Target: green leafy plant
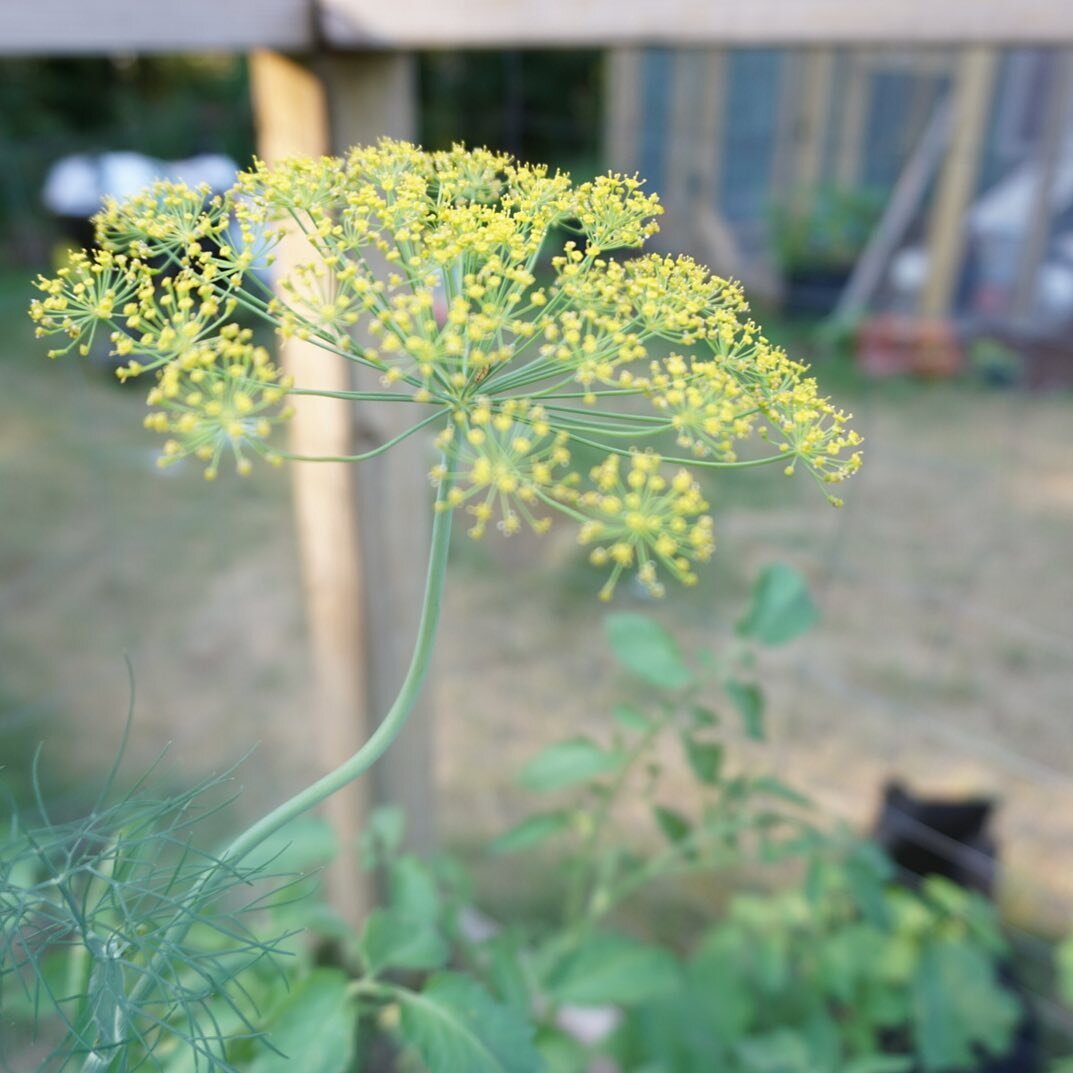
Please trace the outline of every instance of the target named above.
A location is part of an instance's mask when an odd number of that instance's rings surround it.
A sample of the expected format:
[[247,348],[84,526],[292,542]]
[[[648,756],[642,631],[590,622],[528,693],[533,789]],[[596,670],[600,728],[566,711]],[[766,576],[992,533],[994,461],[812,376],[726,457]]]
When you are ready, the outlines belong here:
[[[631,702],[615,705],[606,737],[577,737],[549,746],[521,769],[522,786],[557,805],[534,813],[492,843],[494,857],[558,859],[569,877],[562,909],[541,922],[493,927],[478,915],[480,898],[464,869],[452,859],[421,860],[401,852],[404,818],[396,809],[378,811],[362,836],[361,859],[383,879],[384,902],[353,932],[299,885],[272,883],[250,908],[249,941],[235,945],[227,906],[215,903],[185,936],[172,964],[205,967],[205,974],[179,973],[218,985],[197,993],[198,1018],[215,1029],[188,1040],[191,1001],[173,1001],[155,1039],[125,1046],[131,1069],[147,1053],[167,1073],[183,1073],[213,1066],[265,1073],[297,1067],[317,1073],[414,1069],[434,1073],[584,1073],[594,1056],[612,1059],[623,1073],[690,1073],[715,1067],[738,1073],[852,1073],[961,1070],[981,1053],[1004,1053],[1023,1011],[997,977],[1005,947],[990,903],[945,881],[929,880],[919,895],[892,885],[892,868],[876,848],[842,831],[827,831],[795,788],[736,757],[735,743],[764,738],[764,698],[756,677],[760,646],[788,643],[810,628],[817,614],[800,574],[780,563],[763,570],[724,653],[691,659],[670,633],[646,616],[623,612],[607,618],[607,642],[633,685]],[[725,912],[716,911],[716,887],[705,886],[712,908],[662,936],[629,928],[631,902],[690,875],[732,884],[769,862],[792,862],[801,878],[785,888],[736,895]],[[236,880],[266,883],[265,873],[307,874],[329,860],[335,847],[311,820],[262,845]],[[59,940],[52,951],[59,968],[82,961],[81,942]],[[319,965],[305,933],[332,940],[337,963]],[[113,937],[122,934],[122,918],[93,912],[94,928]],[[24,876],[12,885],[46,905],[53,896]],[[640,803],[651,818],[647,832],[618,814]],[[134,848],[133,828],[103,809],[101,831],[121,827]],[[579,1034],[578,1025],[595,1017],[600,1031]],[[116,838],[89,839],[111,848]]]
[[879,218],[882,202],[874,193],[866,190],[822,187],[814,191],[803,193],[776,207],[772,214],[774,252],[780,268],[786,276],[817,272],[844,271],[851,269]]
[[[696,475],[705,468],[801,467],[827,489],[859,468],[858,437],[799,364],[768,342],[749,318],[741,289],[685,257],[608,257],[608,250],[640,248],[662,209],[637,178],[610,174],[585,183],[484,150],[431,153],[387,140],[340,157],[255,165],[225,198],[165,182],[123,203],[108,203],[96,221],[98,249],[73,255],[30,307],[40,335],[61,338],[51,356],[86,354],[104,336],[121,362],[119,379],[155,375],[145,425],[166,435],[161,464],[200,460],[210,480],[229,459],[241,475],[256,461],[308,460],[273,444],[274,431],[308,395],[421,407],[425,415],[403,434],[347,462],[370,458],[427,429],[441,453],[429,476],[436,489],[426,590],[412,661],[398,696],[370,739],[353,756],[212,853],[177,841],[166,817],[187,806],[166,800],[142,820],[136,798],[70,832],[17,825],[3,850],[0,929],[35,1009],[50,1005],[68,1024],[55,1059],[62,1068],[125,1070],[164,1060],[174,1045],[195,1068],[228,1067],[232,1035],[257,1039],[259,1016],[240,1000],[248,960],[265,952],[233,928],[229,893],[261,876],[263,848],[306,812],[370,768],[403,727],[425,678],[437,629],[453,514],[463,509],[477,538],[493,523],[508,536],[525,524],[542,533],[555,514],[574,522],[594,564],[606,568],[605,600],[628,570],[653,594],[662,594],[665,577],[689,585],[714,548],[713,524]],[[365,973],[354,986],[323,974],[280,1009],[278,1024],[305,1024],[305,1002],[344,1020],[365,1003],[387,1004],[430,1069],[536,1068],[523,1014],[461,977],[437,974],[417,993],[381,977],[381,970],[436,968],[448,948],[407,909],[372,915],[358,951]],[[237,318],[241,314],[268,323],[281,339],[299,338],[354,366],[354,391],[297,384]],[[532,779],[569,784],[596,761],[581,741],[535,767]],[[42,965],[60,944],[91,965],[60,993],[49,987]],[[715,779],[718,759],[696,712],[687,738],[696,769]],[[670,650],[642,657],[650,682],[673,687],[682,671]],[[761,712],[748,682],[728,682],[728,694],[758,734]],[[286,241],[299,256],[272,290],[260,271]],[[650,654],[641,621],[618,620],[619,644]],[[538,262],[552,235],[577,234],[550,258],[551,282],[537,281]],[[241,991],[224,1016],[209,999],[228,980]],[[736,444],[755,435],[770,444],[766,454],[739,459]],[[212,959],[192,953],[213,927],[224,939]],[[701,842],[700,835],[682,834],[680,855]],[[580,469],[575,456],[596,451],[599,462]],[[668,831],[681,821],[663,810]]]

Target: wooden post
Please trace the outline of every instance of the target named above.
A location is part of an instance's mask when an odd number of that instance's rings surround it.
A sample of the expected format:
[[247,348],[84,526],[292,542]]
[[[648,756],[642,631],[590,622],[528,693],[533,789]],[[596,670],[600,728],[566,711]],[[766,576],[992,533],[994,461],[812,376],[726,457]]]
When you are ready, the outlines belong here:
[[803,54],[800,48],[783,48],[779,54],[777,71],[778,83],[778,101],[773,136],[773,149],[770,170],[770,187],[773,198],[781,204],[794,192],[795,182],[796,146],[798,134],[799,103],[803,73]]
[[696,181],[695,188],[695,200],[698,205],[717,210],[722,189],[722,151],[727,100],[728,60],[726,50],[713,48],[704,53],[699,102],[695,105],[699,118],[699,128],[695,152]]
[[[377,721],[386,713],[409,666],[422,600],[430,535],[432,494],[427,474],[435,462],[428,437],[417,435],[383,455],[360,464],[356,498],[365,589],[365,613],[367,622],[365,698],[368,710]],[[416,70],[411,54],[362,52],[329,56],[322,67],[329,93],[333,149],[337,152],[387,136],[411,140],[416,136]],[[406,814],[408,847],[419,852],[429,852],[437,842],[434,801],[433,708],[428,685],[399,738],[371,772],[377,802],[398,804]],[[357,404],[355,452],[369,449],[408,429],[425,414],[407,403]]]
[[[352,465],[337,463],[294,463],[291,468],[299,556],[305,595],[314,677],[314,705],[311,713],[294,713],[308,726],[316,744],[318,762],[325,771],[335,767],[354,752],[369,735],[364,690],[366,651],[359,539],[354,509]],[[269,163],[291,155],[321,155],[329,150],[328,108],[321,82],[305,67],[278,54],[264,51],[251,55],[250,72],[259,154]],[[357,868],[356,839],[369,806],[369,783],[360,779],[328,800],[324,808],[339,840],[341,853],[326,877],[330,902],[351,924],[360,921],[373,903],[371,883]],[[353,453],[353,417],[346,403],[297,395],[290,435],[293,452],[314,455],[343,455]],[[282,363],[297,385],[348,391],[351,387],[351,364],[306,341],[291,339],[281,344]],[[279,246],[276,267],[281,274],[316,256],[303,237],[293,232]]]
[[1061,161],[1070,148],[1068,135],[1073,104],[1073,54],[1067,50],[1054,55],[1053,79],[1044,114],[1038,151],[1035,155],[1037,175],[1020,255],[1018,277],[1014,299],[1014,314],[1022,322],[1029,321],[1035,309],[1039,272],[1045,259],[1053,214],[1053,200],[1055,179]]
[[818,187],[824,178],[825,143],[830,110],[834,67],[834,52],[831,47],[809,48],[804,56],[796,133],[793,197],[797,200],[802,211],[810,211]]
[[677,49],[672,53],[671,79],[668,121],[661,134],[666,143],[662,189],[658,191],[666,206],[667,215],[661,219],[660,244],[676,249],[686,249],[691,245],[690,236],[694,231],[692,217],[694,212],[693,195],[696,160],[694,148],[701,135],[699,109],[704,55],[696,50]]
[[642,52],[636,48],[615,48],[605,54],[604,67],[606,106],[605,113],[604,148],[605,162],[608,167],[625,172],[632,172],[638,169],[640,152],[639,139],[641,100]]
[[965,50],[958,62],[954,88],[953,134],[939,180],[930,215],[928,275],[922,297],[921,309],[925,316],[940,317],[950,315],[964,253],[965,216],[974,192],[997,63],[996,51],[991,47],[975,46]]
[[839,141],[835,155],[835,180],[840,189],[851,189],[859,180],[862,149],[871,102],[872,74],[859,50],[851,50],[847,58],[847,73],[843,96]]

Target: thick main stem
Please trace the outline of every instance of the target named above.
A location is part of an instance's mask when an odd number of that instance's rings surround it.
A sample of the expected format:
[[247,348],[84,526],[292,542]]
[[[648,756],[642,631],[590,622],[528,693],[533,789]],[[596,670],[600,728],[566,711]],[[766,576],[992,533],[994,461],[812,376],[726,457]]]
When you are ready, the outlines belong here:
[[338,768],[322,777],[264,816],[231,842],[220,858],[223,862],[232,863],[245,856],[288,823],[323,801],[365,772],[379,759],[401,731],[418,697],[429,667],[439,620],[449,547],[452,511],[445,509],[448,482],[444,479],[439,490],[432,532],[425,593],[415,645],[409,668],[394,703],[377,728],[363,746]]

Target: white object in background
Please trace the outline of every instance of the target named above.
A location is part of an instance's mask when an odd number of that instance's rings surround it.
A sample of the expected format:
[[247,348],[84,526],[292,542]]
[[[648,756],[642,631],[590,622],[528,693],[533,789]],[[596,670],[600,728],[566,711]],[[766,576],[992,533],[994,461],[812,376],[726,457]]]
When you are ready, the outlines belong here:
[[87,218],[96,213],[106,197],[122,200],[137,193],[158,180],[169,179],[195,186],[205,183],[216,193],[228,189],[234,182],[238,169],[234,161],[222,154],[202,154],[181,161],[169,162],[132,152],[110,152],[98,154],[77,154],[61,158],[48,170],[42,195],[45,206],[54,213],[61,216]]

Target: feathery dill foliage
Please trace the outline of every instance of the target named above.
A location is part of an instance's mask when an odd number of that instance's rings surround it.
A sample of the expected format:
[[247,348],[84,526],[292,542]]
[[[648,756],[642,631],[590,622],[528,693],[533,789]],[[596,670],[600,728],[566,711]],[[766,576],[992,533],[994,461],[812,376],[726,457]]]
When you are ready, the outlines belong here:
[[[741,289],[686,257],[641,255],[614,261],[607,251],[639,249],[656,229],[661,206],[637,178],[612,174],[575,186],[568,176],[482,149],[429,153],[406,143],[386,140],[339,158],[293,159],[272,167],[257,162],[224,198],[164,182],[123,203],[109,203],[96,220],[99,249],[77,255],[55,278],[37,281],[43,295],[31,308],[40,334],[69,337],[54,355],[88,350],[97,332],[108,332],[114,352],[126,360],[120,378],[155,370],[146,425],[166,435],[162,465],[193,455],[212,479],[226,457],[244,474],[256,456],[278,464],[289,454],[269,443],[273,428],[291,414],[288,396],[320,393],[314,385],[298,389],[235,319],[242,310],[271,322],[281,338],[298,337],[352,361],[360,373],[350,397],[416,403],[430,412],[409,431],[435,426],[443,456],[431,479],[451,486],[439,509],[465,508],[479,537],[493,519],[505,535],[525,524],[542,531],[555,510],[576,520],[593,561],[611,568],[602,596],[609,598],[622,571],[634,571],[652,592],[661,592],[660,572],[688,584],[714,548],[712,521],[694,474],[698,468],[780,463],[790,473],[800,464],[824,485],[837,483],[859,468],[858,437],[799,364],[768,342],[750,319]],[[286,231],[301,231],[309,253],[272,292],[255,268],[271,256]],[[553,256],[551,282],[538,283],[536,265],[550,234],[579,233]],[[773,444],[767,456],[739,461],[735,444],[755,434]],[[588,473],[572,464],[577,445],[606,454]]]
[[220,808],[219,791],[229,780],[230,772],[169,797],[149,797],[143,780],[133,790],[108,802],[116,769],[89,815],[69,823],[52,823],[39,793],[37,824],[24,826],[15,818],[0,849],[0,1008],[30,1021],[46,1040],[59,1023],[63,1037],[37,1068],[43,1071],[78,1069],[86,1073],[134,1070],[182,1049],[190,1055],[195,1069],[230,1068],[223,1056],[227,1040],[260,1035],[251,1018],[257,1016],[241,981],[244,973],[277,953],[285,936],[264,940],[246,922],[282,896],[279,880],[265,887],[267,863],[226,862],[192,844],[193,828]]

